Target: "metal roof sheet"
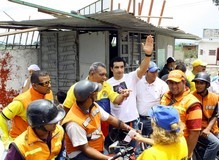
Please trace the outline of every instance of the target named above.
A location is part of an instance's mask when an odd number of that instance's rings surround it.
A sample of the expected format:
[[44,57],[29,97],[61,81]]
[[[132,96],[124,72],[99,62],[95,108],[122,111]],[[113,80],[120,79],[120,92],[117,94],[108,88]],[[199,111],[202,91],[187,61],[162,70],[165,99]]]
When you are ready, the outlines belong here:
[[83,19],[80,19],[76,17],[63,18],[51,19],[29,20],[23,21],[0,21],[0,27],[4,28],[9,27],[27,27],[25,28],[34,27],[47,27],[50,29],[61,29],[84,30],[110,30],[121,29],[134,31],[145,32],[153,32],[155,31],[156,33],[165,35],[173,37],[177,39],[191,39],[196,40],[201,39],[201,38],[195,35],[186,33],[184,31],[177,29],[169,29],[165,28],[157,27],[144,21],[140,19],[135,17],[134,15],[130,14],[125,11],[121,10],[115,10],[117,11],[106,12],[89,15],[86,15],[87,18]]

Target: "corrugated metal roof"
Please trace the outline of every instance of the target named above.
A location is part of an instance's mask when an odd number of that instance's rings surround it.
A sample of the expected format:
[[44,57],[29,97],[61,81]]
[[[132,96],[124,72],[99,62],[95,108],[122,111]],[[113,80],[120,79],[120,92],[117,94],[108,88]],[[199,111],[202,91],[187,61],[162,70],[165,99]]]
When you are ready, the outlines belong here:
[[107,12],[90,15],[87,15],[88,18],[84,19],[80,19],[75,17],[66,18],[50,19],[32,20],[24,21],[17,22],[19,21],[0,21],[0,27],[18,26],[27,27],[27,28],[32,27],[47,27],[51,29],[59,29],[92,30],[110,30],[121,29],[142,32],[154,32],[154,31],[159,34],[165,35],[173,37],[177,39],[192,39],[196,40],[201,39],[201,38],[195,35],[189,34],[181,30],[169,29],[157,27],[142,20],[138,18],[137,18],[133,15],[126,12],[122,10],[117,10],[115,11]]

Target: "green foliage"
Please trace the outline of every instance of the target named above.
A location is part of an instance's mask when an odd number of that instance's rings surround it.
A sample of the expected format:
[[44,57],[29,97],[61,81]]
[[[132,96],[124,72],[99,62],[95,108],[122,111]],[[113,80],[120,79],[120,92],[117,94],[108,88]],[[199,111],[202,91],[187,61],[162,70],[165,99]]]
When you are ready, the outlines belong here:
[[[190,58],[188,59],[193,58],[197,58],[198,56],[198,51],[196,50],[197,51],[191,50],[187,51],[184,51],[184,57],[185,59]],[[183,46],[187,44],[185,43],[182,43],[175,45],[175,50],[182,51],[183,50]]]
[[184,54],[184,58],[198,58],[198,57],[197,54],[198,56],[198,51],[185,51]]

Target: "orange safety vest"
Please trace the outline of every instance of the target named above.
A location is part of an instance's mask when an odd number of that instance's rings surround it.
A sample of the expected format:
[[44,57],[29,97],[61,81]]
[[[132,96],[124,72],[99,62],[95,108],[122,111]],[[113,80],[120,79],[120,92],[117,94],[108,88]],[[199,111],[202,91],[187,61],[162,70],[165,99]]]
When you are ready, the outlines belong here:
[[[218,106],[218,103],[219,99],[218,95],[215,94],[211,92],[208,92],[208,95],[204,96],[206,97],[202,97],[199,93],[198,95],[197,91],[194,91],[193,94],[196,98],[197,97],[202,104],[203,117],[202,120],[202,129],[206,128],[208,125],[211,119],[212,117],[213,119],[212,115],[214,111],[216,106]],[[217,134],[219,132],[217,120],[214,125],[212,127],[211,132],[215,134]]]
[[37,137],[33,130],[30,126],[26,129],[28,130],[24,132],[14,140],[13,145],[15,145],[16,149],[18,149],[21,154],[25,160],[54,160],[59,154],[62,148],[62,142],[64,138],[64,132],[63,128],[59,125],[56,125],[56,129],[52,132],[51,147],[50,149],[47,144],[43,141]]
[[164,94],[161,100],[161,105],[169,105],[173,106],[178,110],[180,117],[181,122],[185,124],[184,135],[185,139],[186,138],[189,136],[189,132],[187,128],[186,127],[186,122],[188,118],[188,116],[187,111],[189,107],[195,104],[199,104],[201,105],[198,99],[192,94],[190,94],[190,90],[188,88],[182,95],[182,96],[176,98],[178,99],[173,100],[171,95],[172,95],[170,91]]
[[[88,145],[93,148],[101,152],[103,151],[104,143],[104,138],[103,134],[101,130],[101,122],[100,111],[96,103],[93,104],[95,104],[89,114],[85,114],[77,105],[76,102],[71,108],[62,122],[62,125],[64,125],[69,122],[74,122],[81,126],[86,132],[88,141]],[[79,149],[78,147],[74,147],[68,135],[68,134],[65,135],[66,145],[66,150],[68,154],[72,153],[74,151],[79,151]],[[96,136],[95,137],[95,138],[92,137]]]
[[45,99],[49,100],[53,102],[54,100],[53,93],[51,89],[50,92],[51,93],[46,94],[44,98]]
[[[20,101],[23,105],[24,109],[25,107],[25,112],[26,112],[28,105],[33,101],[39,99],[43,99],[44,97],[44,95],[38,92],[31,87],[30,89],[23,93],[22,93],[13,99],[13,101]],[[13,138],[15,138],[25,131],[27,128],[28,124],[27,120],[22,119],[20,116],[15,116],[12,120],[12,127],[10,131],[10,136]]]

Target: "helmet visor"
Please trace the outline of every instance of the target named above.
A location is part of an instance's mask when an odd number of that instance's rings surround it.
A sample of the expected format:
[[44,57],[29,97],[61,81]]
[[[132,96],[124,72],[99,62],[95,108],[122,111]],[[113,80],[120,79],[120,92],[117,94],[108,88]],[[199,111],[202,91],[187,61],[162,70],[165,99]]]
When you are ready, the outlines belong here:
[[54,124],[58,122],[64,118],[65,114],[65,110],[62,108],[60,108],[62,107],[58,105],[57,108],[58,111],[56,116],[53,118],[55,119],[53,119],[49,122],[46,124]]

